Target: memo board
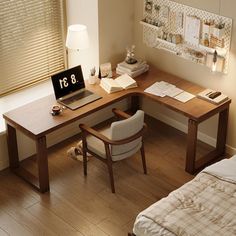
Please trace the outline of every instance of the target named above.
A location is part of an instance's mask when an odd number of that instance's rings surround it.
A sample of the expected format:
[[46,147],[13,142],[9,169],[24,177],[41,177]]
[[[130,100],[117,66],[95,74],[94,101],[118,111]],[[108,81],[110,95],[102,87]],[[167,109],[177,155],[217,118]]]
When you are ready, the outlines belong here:
[[227,73],[228,67],[230,45],[232,26],[232,19],[208,12],[181,4],[168,0],[144,0],[144,9],[143,18],[140,22],[143,26],[143,40],[146,45],[154,48],[163,49],[176,55],[192,61],[199,64],[211,67],[214,60],[214,54],[216,54],[217,62],[217,71],[220,72]]

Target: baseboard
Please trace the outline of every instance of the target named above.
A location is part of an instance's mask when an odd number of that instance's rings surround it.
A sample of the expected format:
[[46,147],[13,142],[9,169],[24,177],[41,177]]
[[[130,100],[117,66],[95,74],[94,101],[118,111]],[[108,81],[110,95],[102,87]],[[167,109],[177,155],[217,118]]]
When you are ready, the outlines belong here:
[[228,153],[230,155],[235,155],[236,153],[236,148],[233,147],[229,145],[226,145],[226,153]]
[[[162,113],[163,114],[154,114],[150,112],[146,111],[145,111],[148,115],[161,121],[164,123],[168,124],[168,125],[177,129],[185,133],[187,133],[188,128],[187,125],[177,121]],[[215,146],[216,144],[216,139],[202,132],[198,132],[198,139],[212,146]],[[231,155],[235,155],[236,153],[236,148],[226,144],[226,152]]]

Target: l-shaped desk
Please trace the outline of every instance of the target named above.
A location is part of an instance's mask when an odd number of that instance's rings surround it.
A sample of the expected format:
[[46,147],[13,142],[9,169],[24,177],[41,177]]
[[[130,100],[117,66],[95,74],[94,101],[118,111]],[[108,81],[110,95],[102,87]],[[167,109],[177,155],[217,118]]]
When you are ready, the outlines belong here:
[[[144,90],[157,81],[165,81],[175,85],[180,88],[195,95],[205,89],[188,81],[151,67],[149,71],[135,78],[139,87],[128,90],[125,90],[111,94],[107,94],[100,86],[87,84],[86,87],[90,90],[102,96],[102,98],[74,111],[67,109],[57,116],[52,116],[50,113],[52,106],[56,103],[54,94],[30,103],[6,113],[3,116],[6,122],[9,159],[9,164],[11,170],[35,187],[41,192],[45,192],[49,191],[49,178],[47,152],[46,135],[69,124],[89,115],[105,107],[125,98],[131,98],[131,105],[134,110],[139,108],[140,97],[146,97],[174,111],[183,115],[188,118],[188,126],[185,170],[192,174],[197,170],[201,168],[210,162],[224,154],[226,141],[229,107],[231,100],[227,100],[219,105],[215,105],[197,98],[195,98],[185,103],[181,102],[169,97],[160,97],[145,93]],[[219,114],[216,148],[196,161],[196,152],[198,125],[216,114]],[[21,167],[19,161],[17,141],[16,130],[18,130],[35,141],[38,173],[37,177],[33,175]]]

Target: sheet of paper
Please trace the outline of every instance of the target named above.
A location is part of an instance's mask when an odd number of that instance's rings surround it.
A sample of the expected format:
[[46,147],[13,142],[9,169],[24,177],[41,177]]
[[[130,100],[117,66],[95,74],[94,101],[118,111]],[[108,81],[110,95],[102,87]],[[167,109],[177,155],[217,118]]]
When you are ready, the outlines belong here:
[[197,18],[193,16],[186,16],[185,25],[185,30],[184,37],[186,42],[193,45],[198,46],[199,44],[200,31],[201,23],[200,19]]
[[165,92],[166,95],[170,97],[174,97],[179,94],[183,92],[183,90],[177,87],[173,87],[171,88],[166,91]]
[[176,28],[178,29],[182,29],[183,27],[183,13],[181,12],[177,12],[176,15]]
[[176,99],[184,103],[190,100],[195,97],[196,97],[196,96],[192,94],[185,91],[181,93],[174,97]]
[[176,86],[174,85],[164,81],[159,81],[161,82],[157,82],[156,85],[156,86],[162,90],[164,92],[171,88],[174,88]]
[[164,81],[160,81],[162,82],[157,82],[152,85],[145,90],[143,91],[157,96],[163,97],[166,96],[165,92],[172,88],[176,87],[175,86]]
[[152,85],[151,86],[144,90],[144,92],[154,95],[162,97],[166,96],[165,95],[161,89],[156,86],[156,83]]

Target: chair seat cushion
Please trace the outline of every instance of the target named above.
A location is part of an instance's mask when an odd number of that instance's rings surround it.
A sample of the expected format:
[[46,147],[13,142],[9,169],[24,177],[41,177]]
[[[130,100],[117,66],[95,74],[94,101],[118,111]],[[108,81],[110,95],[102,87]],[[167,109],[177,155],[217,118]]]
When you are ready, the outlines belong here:
[[[106,157],[105,147],[103,142],[95,137],[90,135],[88,135],[87,138],[87,148],[95,153],[105,159]],[[110,138],[110,128],[108,127],[101,130],[99,130],[99,132],[108,138]]]

